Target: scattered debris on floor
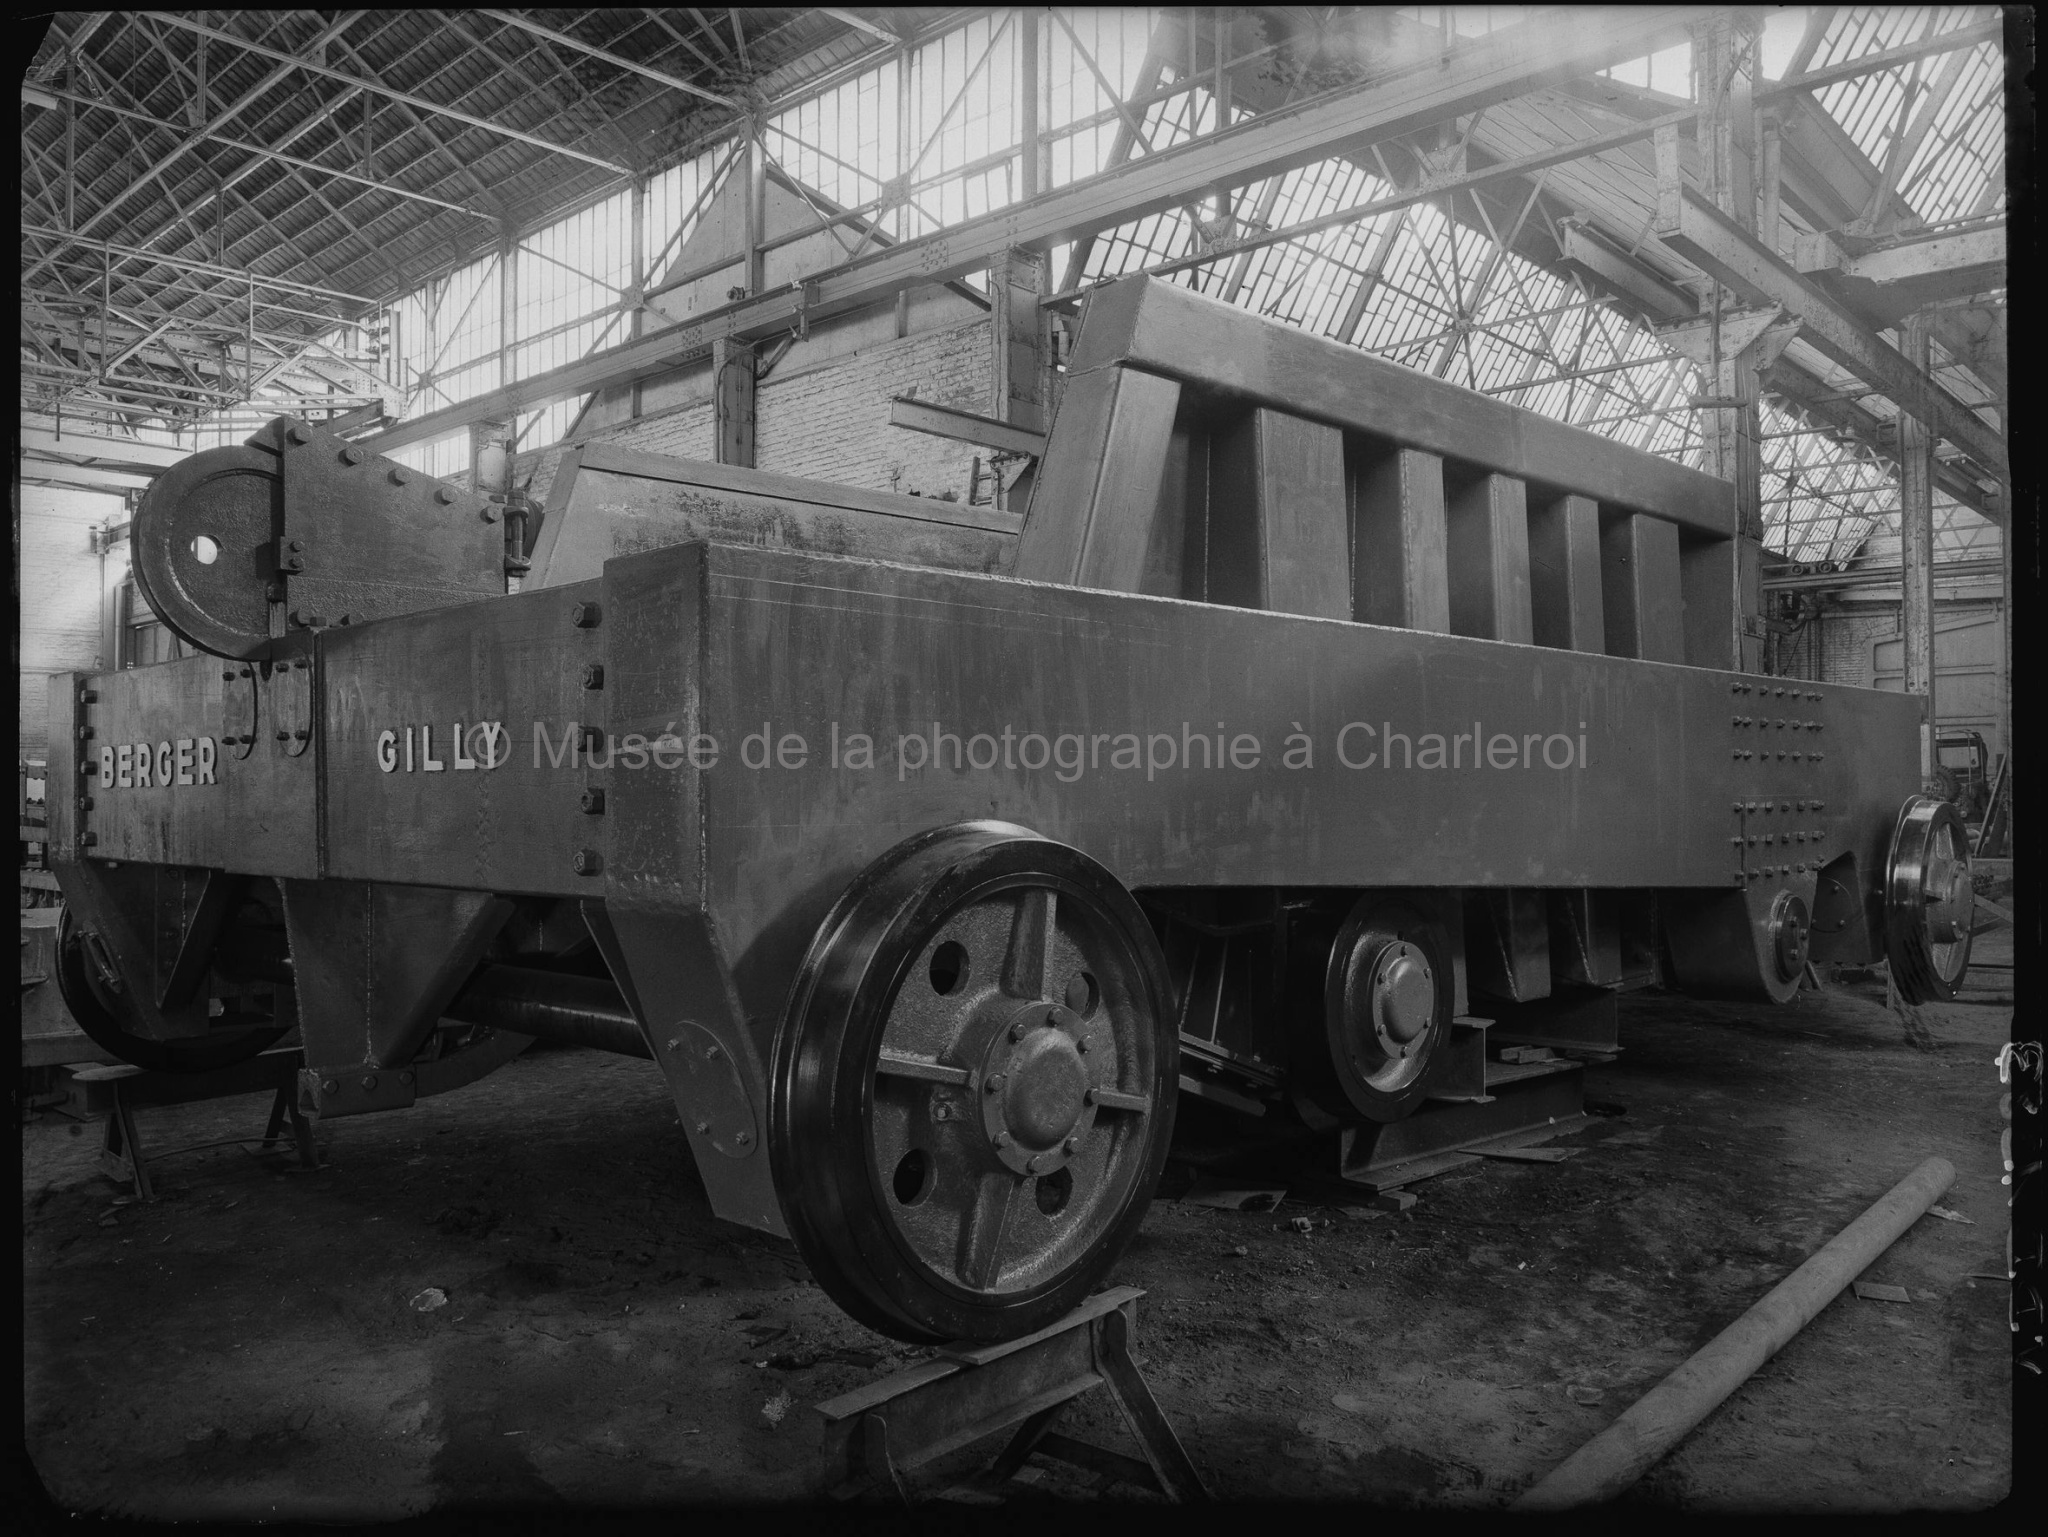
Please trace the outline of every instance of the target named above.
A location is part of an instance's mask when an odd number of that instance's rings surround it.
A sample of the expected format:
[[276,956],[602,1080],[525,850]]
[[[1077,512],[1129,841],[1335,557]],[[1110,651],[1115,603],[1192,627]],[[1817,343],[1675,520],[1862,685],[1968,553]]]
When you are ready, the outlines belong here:
[[[2010,1358],[1995,1056],[2010,1030],[1999,1010],[1932,1006],[1932,1052],[1906,1045],[1873,982],[1803,996],[1792,1012],[1646,996],[1622,1000],[1626,1056],[1588,1069],[1593,1102],[1628,1107],[1553,1143],[1592,1154],[1551,1165],[1484,1160],[1376,1198],[1305,1166],[1248,1171],[1187,1163],[1188,1182],[1285,1195],[1260,1211],[1161,1197],[1110,1280],[1146,1288],[1133,1341],[1147,1380],[1211,1488],[1226,1498],[1359,1500],[1383,1507],[1498,1509],[1686,1359],[1702,1329],[1734,1316],[1803,1261],[1906,1155],[1939,1150],[1959,1175],[1942,1208],[1981,1217],[1917,1223],[1878,1272],[1911,1293],[1912,1306],[1867,1306],[1844,1293],[1745,1388],[1742,1411],[1716,1415],[1646,1475],[1630,1498],[1667,1510],[1725,1510],[1794,1497],[1812,1510],[1982,1509],[2008,1489]],[[659,1076],[634,1059],[552,1052],[402,1114],[337,1120],[320,1132],[331,1173],[289,1183],[290,1156],[223,1148],[168,1165],[163,1200],[112,1207],[93,1137],[55,1123],[23,1126],[25,1410],[29,1453],[61,1506],[160,1520],[392,1520],[479,1502],[665,1505],[810,1497],[812,1406],[932,1356],[853,1323],[823,1295],[787,1243],[728,1228],[712,1217]],[[164,1108],[166,1146],[232,1135],[249,1121],[250,1101]],[[1050,1466],[1033,1472],[1035,1498],[1136,1500]],[[918,1472],[936,1491],[969,1476],[994,1448],[972,1447]],[[1082,1402],[1071,1432],[1117,1443],[1116,1411]],[[1895,1412],[1841,1415],[1877,1382]]]
[[1262,1212],[1277,1209],[1287,1193],[1285,1187],[1251,1187],[1205,1177],[1199,1179],[1181,1198],[1185,1203],[1222,1210]]

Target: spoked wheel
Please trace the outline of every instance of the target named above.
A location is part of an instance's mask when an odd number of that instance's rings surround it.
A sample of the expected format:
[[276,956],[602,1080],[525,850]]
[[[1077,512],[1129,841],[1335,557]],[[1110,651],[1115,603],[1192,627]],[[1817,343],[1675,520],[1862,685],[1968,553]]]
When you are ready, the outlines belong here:
[[1916,1004],[1953,999],[1968,967],[1974,899],[1967,830],[1954,804],[1922,794],[1909,799],[1902,810],[1888,861],[1886,892],[1886,953],[1897,991],[1906,1002]]
[[291,1026],[268,1021],[240,1030],[218,1029],[205,1036],[158,1040],[133,1029],[134,1012],[118,975],[93,934],[77,925],[68,906],[60,917],[57,950],[57,981],[68,1011],[88,1038],[123,1061],[151,1071],[196,1073],[214,1070],[252,1058],[279,1040]]
[[792,1234],[820,1282],[846,1311],[882,1332],[907,1340],[1007,1339],[1055,1320],[1089,1294],[1139,1226],[1169,1147],[1179,1053],[1163,963],[1149,923],[1117,880],[1087,856],[1013,825],[982,821],[910,839],[863,872],[820,927],[797,979],[776,1049],[769,1130],[772,1167]]

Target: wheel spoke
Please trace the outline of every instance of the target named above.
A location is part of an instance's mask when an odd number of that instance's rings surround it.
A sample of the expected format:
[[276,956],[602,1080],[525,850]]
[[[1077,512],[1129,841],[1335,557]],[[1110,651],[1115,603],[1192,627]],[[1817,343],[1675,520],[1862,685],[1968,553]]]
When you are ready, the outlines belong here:
[[983,1174],[975,1197],[967,1211],[960,1237],[959,1273],[968,1286],[983,1290],[990,1288],[1000,1274],[1000,1257],[1016,1196],[1024,1180],[1004,1169]]
[[1003,967],[1002,987],[1005,993],[1018,998],[1037,999],[1049,996],[1047,991],[1053,971],[1053,948],[1056,934],[1057,894],[1048,888],[1036,887],[1025,890],[1018,903]]
[[877,1072],[885,1075],[965,1087],[971,1083],[973,1075],[970,1070],[884,1048],[878,1055]]
[[1143,1095],[1125,1093],[1107,1089],[1091,1089],[1088,1095],[1090,1102],[1101,1108],[1134,1112],[1140,1114],[1150,1113],[1151,1101]]

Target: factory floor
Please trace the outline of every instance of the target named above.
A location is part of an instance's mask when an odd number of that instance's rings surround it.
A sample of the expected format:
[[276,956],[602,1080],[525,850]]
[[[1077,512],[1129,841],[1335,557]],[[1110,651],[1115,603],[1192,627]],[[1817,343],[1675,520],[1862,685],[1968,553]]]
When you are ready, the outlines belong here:
[[[1623,1001],[1621,1058],[1589,1070],[1588,1098],[1625,1107],[1561,1143],[1585,1151],[1556,1165],[1486,1161],[1414,1186],[1420,1202],[1401,1215],[1294,1199],[1256,1214],[1161,1199],[1112,1279],[1144,1287],[1135,1348],[1153,1389],[1213,1492],[1227,1497],[1356,1500],[1387,1506],[1497,1508],[1552,1468],[1930,1154],[1955,1164],[1948,1219],[1923,1217],[1864,1277],[1906,1288],[1906,1304],[1841,1297],[1634,1488],[1640,1506],[1684,1511],[1978,1509],[2004,1497],[2013,1467],[1998,1052],[2012,1011],[1994,1001],[1930,1007],[1907,1029],[1866,981],[1770,1010],[1639,995]],[[66,1510],[172,1519],[376,1520],[465,1506],[602,1507],[802,1497],[819,1489],[819,1422],[808,1406],[921,1358],[840,1315],[787,1244],[712,1219],[658,1077],[647,1063],[578,1051],[538,1051],[469,1089],[396,1113],[321,1127],[322,1170],[243,1145],[179,1154],[157,1165],[158,1201],[135,1204],[95,1169],[99,1131],[48,1113],[23,1129],[26,1445],[54,1503]],[[266,1098],[140,1112],[145,1148],[261,1135]],[[1011,1498],[1147,1496],[1035,1466]],[[1131,1451],[1110,1404],[1083,1399],[1068,1427]],[[987,1448],[924,1469],[918,1489],[940,1492]],[[2003,933],[1980,940],[1982,958],[2011,960]]]

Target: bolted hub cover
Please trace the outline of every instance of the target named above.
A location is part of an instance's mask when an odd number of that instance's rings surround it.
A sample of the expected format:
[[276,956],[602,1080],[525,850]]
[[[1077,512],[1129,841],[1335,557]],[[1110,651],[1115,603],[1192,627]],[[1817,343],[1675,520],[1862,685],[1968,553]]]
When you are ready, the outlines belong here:
[[1397,941],[1381,951],[1372,972],[1372,1010],[1377,1032],[1396,1054],[1405,1055],[1411,1044],[1428,1030],[1437,1005],[1435,978],[1426,958],[1418,948],[1404,941]]
[[1811,926],[1807,903],[1797,894],[1788,891],[1780,894],[1773,908],[1771,923],[1777,969],[1782,980],[1791,981],[1799,976],[1806,964],[1809,953]]
[[1964,936],[1973,913],[1974,893],[1968,863],[1936,855],[1928,857],[1922,900],[1927,907],[1926,920],[1929,934],[1937,944],[1950,944]]
[[1084,1054],[1092,1047],[1110,1044],[1089,1042],[1085,1021],[1065,1007],[1038,1002],[1011,1013],[992,1034],[980,1073],[982,1121],[991,1149],[999,1161],[1019,1173],[1049,1174],[1065,1163],[1070,1152],[1067,1142],[1086,1133],[1094,1113],[1090,1095],[1091,1080]]
[[1391,1123],[1408,1115],[1424,1098],[1437,1052],[1449,1033],[1455,1000],[1453,950],[1431,898],[1372,892],[1361,895],[1342,918],[1327,910],[1304,919],[1291,938],[1289,1004],[1295,1036],[1290,1076],[1297,1104],[1313,1105],[1313,1114]]

